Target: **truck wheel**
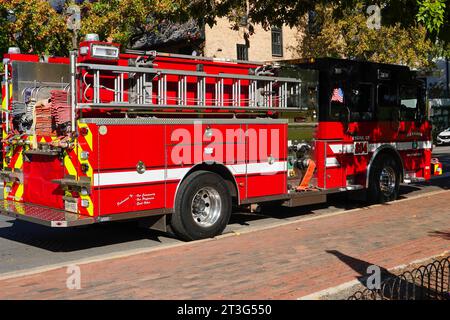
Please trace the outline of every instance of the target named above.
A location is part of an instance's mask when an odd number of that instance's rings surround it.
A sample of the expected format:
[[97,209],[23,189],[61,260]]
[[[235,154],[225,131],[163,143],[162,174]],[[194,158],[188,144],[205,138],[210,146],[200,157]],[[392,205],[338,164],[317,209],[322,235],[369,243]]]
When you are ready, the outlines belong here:
[[171,225],[176,235],[185,240],[194,240],[208,238],[221,234],[227,225],[231,215],[232,207],[231,195],[224,180],[217,174],[205,171],[196,171],[185,179],[180,186],[175,201],[175,209],[171,219]]
[[385,203],[397,199],[399,191],[400,181],[400,168],[395,160],[390,155],[382,155],[377,159],[376,159],[370,172],[369,179],[368,199],[370,203]]

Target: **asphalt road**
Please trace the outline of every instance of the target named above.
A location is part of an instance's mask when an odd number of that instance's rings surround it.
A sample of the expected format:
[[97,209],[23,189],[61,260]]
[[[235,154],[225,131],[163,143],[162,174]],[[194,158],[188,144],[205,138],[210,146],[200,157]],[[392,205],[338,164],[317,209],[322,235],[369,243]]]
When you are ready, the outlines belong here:
[[[93,225],[69,229],[53,229],[0,216],[0,274],[54,264],[61,263],[113,253],[142,248],[146,248],[178,243],[179,241],[164,233],[138,228],[135,223],[125,222]],[[242,212],[234,214],[230,223],[225,232],[237,232],[253,227],[264,227],[282,221],[290,221],[345,210],[363,207],[364,203],[353,200],[349,201],[347,194],[331,195],[327,204],[301,207],[293,209],[279,210],[262,214],[255,214]],[[444,165],[444,176],[432,179],[430,182],[418,184],[405,185],[400,188],[401,198],[406,198],[429,192],[450,188],[450,147],[437,147],[434,153]]]

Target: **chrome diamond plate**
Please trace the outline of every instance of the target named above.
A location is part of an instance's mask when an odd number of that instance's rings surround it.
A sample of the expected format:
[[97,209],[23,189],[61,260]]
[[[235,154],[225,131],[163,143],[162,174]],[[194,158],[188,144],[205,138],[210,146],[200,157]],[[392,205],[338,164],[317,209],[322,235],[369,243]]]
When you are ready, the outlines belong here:
[[0,201],[0,213],[4,215],[52,227],[68,227],[95,223],[95,219],[92,217],[84,216],[64,211],[27,203],[3,200],[4,201]]

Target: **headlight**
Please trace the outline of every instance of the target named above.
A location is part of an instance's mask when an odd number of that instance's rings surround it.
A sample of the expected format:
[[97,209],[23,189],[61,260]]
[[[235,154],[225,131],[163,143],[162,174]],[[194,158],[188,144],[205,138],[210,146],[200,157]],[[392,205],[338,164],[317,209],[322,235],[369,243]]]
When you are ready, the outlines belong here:
[[117,59],[119,56],[119,50],[117,47],[101,45],[92,45],[91,50],[91,56],[95,58],[110,59]]

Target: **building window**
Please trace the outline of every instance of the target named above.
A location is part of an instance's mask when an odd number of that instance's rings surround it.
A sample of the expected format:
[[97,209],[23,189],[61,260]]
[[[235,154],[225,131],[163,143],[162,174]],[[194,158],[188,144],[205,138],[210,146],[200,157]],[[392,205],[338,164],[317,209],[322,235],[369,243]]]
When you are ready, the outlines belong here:
[[237,51],[237,59],[240,60],[248,61],[248,47],[244,44],[238,44],[236,45]]
[[275,56],[283,56],[283,49],[282,36],[282,32],[281,28],[274,27],[273,26],[271,30],[272,40],[272,55]]

